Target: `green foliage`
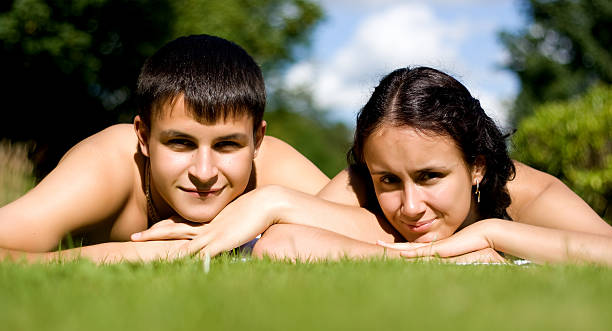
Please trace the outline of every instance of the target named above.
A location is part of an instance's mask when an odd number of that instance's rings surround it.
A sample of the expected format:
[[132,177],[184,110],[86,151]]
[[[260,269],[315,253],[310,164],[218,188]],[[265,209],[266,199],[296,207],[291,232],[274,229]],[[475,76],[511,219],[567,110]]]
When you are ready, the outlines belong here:
[[161,1],[133,0],[10,0],[0,2],[0,69],[4,83],[0,93],[5,111],[0,126],[0,138],[36,142],[33,157],[39,178],[51,170],[67,149],[84,138],[116,122],[130,122],[136,111],[132,96],[139,70],[145,59],[166,42],[180,35],[202,33],[214,34],[234,41],[244,47],[263,67],[267,81],[274,81],[281,70],[297,56],[297,52],[307,47],[311,31],[322,16],[321,8],[312,0],[235,0],[213,1],[199,0]]
[[529,115],[540,103],[557,100],[566,100],[584,93],[589,87],[599,82],[612,83],[612,55],[610,47],[612,43],[612,35],[610,28],[612,24],[612,2],[605,0],[523,0],[525,14],[531,23],[528,27],[517,32],[502,32],[501,39],[511,55],[508,68],[516,73],[521,83],[521,90],[515,102],[511,116],[512,121],[516,124],[524,117]]
[[[231,40],[244,47],[262,67],[269,93],[265,118],[268,123],[268,134],[284,140],[306,156],[329,176],[333,176],[347,165],[344,158],[350,134],[349,129],[341,123],[332,123],[326,119],[324,112],[316,109],[310,100],[309,94],[303,91],[287,91],[276,87],[280,71],[297,56],[296,52],[303,51],[308,46],[310,34],[323,15],[320,7],[313,2],[301,0],[255,0],[210,1],[182,0],[174,2],[174,9],[180,18],[174,25],[174,36],[198,33],[206,33],[216,35]],[[223,15],[212,15],[208,13],[223,13]]]
[[121,119],[130,119],[134,109],[131,96],[139,70],[145,58],[169,39],[169,25],[174,14],[167,2],[158,0],[153,7],[147,0],[81,0],[77,1],[43,0],[4,1],[0,7],[0,69],[5,83],[0,91],[5,111],[0,126],[0,137],[15,140],[36,142],[33,159],[41,176],[52,168],[67,149],[83,138]]
[[204,273],[202,263],[196,259],[146,264],[125,264],[98,266],[83,261],[43,265],[25,265],[0,261],[0,317],[4,330],[176,330],[492,330],[609,330],[612,320],[611,310],[612,278],[609,269],[592,266],[540,266],[482,265],[462,266],[420,262],[412,263],[397,260],[346,261],[311,264],[216,258],[211,261],[210,273]]
[[[263,71],[268,75],[273,75],[286,64],[294,60],[295,51],[308,46],[310,37],[313,30],[322,17],[322,10],[314,1],[302,0],[237,0],[215,1],[191,0],[173,1],[173,7],[176,12],[177,19],[173,26],[173,36],[187,35],[197,33],[205,33],[219,36],[235,42],[245,48],[262,67]],[[274,77],[266,77],[267,80]]]
[[311,95],[303,91],[295,91],[277,90],[269,103],[271,110],[266,112],[264,118],[268,123],[267,134],[282,139],[294,147],[320,168],[327,176],[332,177],[347,166],[345,156],[350,146],[351,132],[347,126],[338,122],[334,123],[325,119],[326,115],[322,110],[318,110],[312,102]]
[[558,177],[591,205],[591,207],[610,222],[612,221],[612,157],[612,86],[596,86],[585,95],[575,100],[545,104],[537,109],[532,116],[525,118],[519,125],[518,130],[513,139],[514,145],[513,157],[525,163]]

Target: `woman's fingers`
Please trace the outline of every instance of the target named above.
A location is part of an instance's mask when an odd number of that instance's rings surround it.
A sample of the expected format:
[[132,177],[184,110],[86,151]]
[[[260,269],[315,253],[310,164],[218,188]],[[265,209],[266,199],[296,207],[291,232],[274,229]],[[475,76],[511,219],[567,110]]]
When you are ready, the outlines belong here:
[[430,257],[434,256],[445,257],[454,257],[485,249],[490,247],[486,245],[486,242],[472,241],[467,238],[457,237],[451,237],[444,240],[425,244],[419,247],[414,247],[400,252],[400,256],[408,258],[424,257],[426,256]]
[[496,264],[503,263],[508,263],[498,252],[491,248],[484,248],[486,249],[479,250],[455,257],[445,258],[444,261],[461,264],[478,263]]
[[428,243],[411,243],[407,242],[401,243],[388,243],[383,241],[377,240],[377,245],[392,249],[399,250],[407,250],[417,248],[428,245],[431,245]]

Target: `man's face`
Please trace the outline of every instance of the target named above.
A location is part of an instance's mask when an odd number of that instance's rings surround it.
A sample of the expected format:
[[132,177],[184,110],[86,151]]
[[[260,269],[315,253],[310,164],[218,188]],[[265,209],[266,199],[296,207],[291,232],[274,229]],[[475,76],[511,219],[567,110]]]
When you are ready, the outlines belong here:
[[162,215],[174,212],[187,220],[197,222],[209,222],[230,202],[243,193],[249,181],[253,162],[261,137],[256,141],[253,132],[253,119],[249,116],[241,116],[219,121],[213,124],[202,124],[192,117],[185,108],[184,100],[181,95],[173,104],[167,104],[162,111],[162,116],[152,118],[147,141],[142,151],[150,157],[151,175],[151,186],[162,199],[155,200],[155,204]]

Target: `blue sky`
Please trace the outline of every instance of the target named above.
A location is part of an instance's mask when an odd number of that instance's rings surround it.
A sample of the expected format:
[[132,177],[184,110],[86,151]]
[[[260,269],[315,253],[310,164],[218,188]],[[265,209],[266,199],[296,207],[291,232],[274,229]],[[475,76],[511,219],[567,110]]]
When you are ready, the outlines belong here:
[[343,121],[352,126],[357,111],[364,104],[374,87],[383,75],[399,67],[422,65],[431,66],[449,73],[465,84],[475,97],[480,99],[484,109],[501,125],[506,125],[508,103],[518,91],[518,84],[512,73],[501,69],[507,55],[496,35],[501,29],[516,30],[525,25],[518,1],[504,0],[472,0],[462,1],[440,0],[320,0],[327,15],[325,21],[314,31],[312,52],[288,70],[285,83],[293,87],[301,86],[311,89],[316,103],[320,106],[331,111],[332,118]]

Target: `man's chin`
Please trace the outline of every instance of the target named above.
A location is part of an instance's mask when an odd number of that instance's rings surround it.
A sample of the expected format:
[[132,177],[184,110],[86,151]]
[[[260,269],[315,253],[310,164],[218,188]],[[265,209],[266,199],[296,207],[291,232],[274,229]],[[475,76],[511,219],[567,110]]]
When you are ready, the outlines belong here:
[[182,213],[180,216],[187,220],[191,222],[198,223],[208,223],[210,222],[217,216],[220,211],[216,212],[217,213],[208,211],[205,213],[199,213],[195,212],[187,213]]

